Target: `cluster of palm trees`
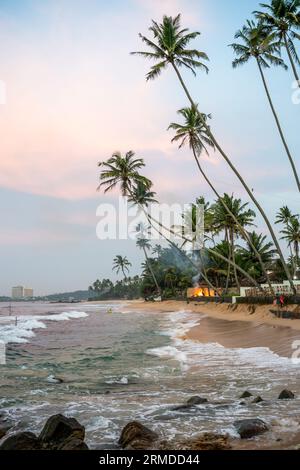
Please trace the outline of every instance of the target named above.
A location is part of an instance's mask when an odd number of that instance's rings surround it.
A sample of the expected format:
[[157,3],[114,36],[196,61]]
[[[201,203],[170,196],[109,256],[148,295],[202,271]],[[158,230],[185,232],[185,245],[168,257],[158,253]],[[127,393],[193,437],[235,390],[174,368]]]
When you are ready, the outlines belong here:
[[[124,156],[117,152],[105,162],[98,163],[101,168],[99,189],[105,187],[105,193],[119,185],[123,196],[127,196],[132,203],[137,205],[149,224],[163,237],[177,255],[186,260],[192,268],[197,270],[204,280],[213,288],[210,273],[202,259],[204,255],[220,264],[219,269],[225,272],[225,289],[228,289],[233,277],[236,288],[245,280],[259,288],[259,281],[263,279],[272,291],[272,271],[269,265],[272,258],[277,257],[277,265],[282,271],[282,277],[288,279],[293,293],[297,293],[293,280],[297,274],[299,262],[299,216],[291,216],[282,231],[282,239],[287,240],[292,250],[291,260],[286,260],[272,222],[230,156],[226,153],[211,127],[211,116],[202,112],[190,93],[181,73],[181,69],[188,69],[195,77],[198,70],[208,73],[208,56],[203,52],[189,47],[191,41],[199,36],[200,32],[192,32],[181,26],[181,16],[174,17],[164,16],[161,23],[153,21],[149,29],[151,37],[139,34],[143,42],[149,49],[145,51],[132,53],[154,61],[147,75],[147,80],[157,79],[167,67],[171,67],[176,75],[190,105],[177,111],[181,121],[170,123],[169,129],[175,132],[171,142],[178,143],[180,148],[186,145],[192,152],[197,168],[217,199],[212,210],[206,210],[206,219],[213,219],[214,227],[210,232],[210,244],[206,246],[205,253],[199,253],[200,262],[185,252],[184,244],[191,239],[184,238],[181,246],[177,246],[171,239],[176,231],[175,227],[165,227],[152,217],[148,209],[149,205],[157,202],[155,194],[152,190],[152,182],[140,173],[144,165],[143,159],[135,157],[131,150]],[[288,68],[282,57],[282,52],[286,51],[293,74],[300,89],[298,70],[300,63],[295,44],[300,37],[297,32],[300,27],[300,0],[272,0],[270,5],[261,4],[262,11],[253,12],[255,20],[249,20],[234,36],[240,41],[230,45],[236,56],[233,62],[233,68],[244,64],[252,58],[256,61],[271,110],[299,192],[300,184],[294,159],[283,130],[269,90],[264,70],[273,66]],[[201,155],[214,150],[219,153],[237,178],[244,189],[253,207],[262,218],[268,230],[271,239],[246,229],[253,224],[255,213],[247,204],[229,195],[221,195],[215,185],[207,175],[200,159]],[[144,237],[139,236],[138,245],[144,252],[146,261],[150,265],[146,255],[149,248]],[[218,245],[214,244],[214,237],[224,232],[224,238]],[[237,247],[235,242],[239,239],[244,241],[244,247]],[[242,254],[247,259],[247,263],[241,263]],[[160,291],[159,284],[154,280],[158,294]]]

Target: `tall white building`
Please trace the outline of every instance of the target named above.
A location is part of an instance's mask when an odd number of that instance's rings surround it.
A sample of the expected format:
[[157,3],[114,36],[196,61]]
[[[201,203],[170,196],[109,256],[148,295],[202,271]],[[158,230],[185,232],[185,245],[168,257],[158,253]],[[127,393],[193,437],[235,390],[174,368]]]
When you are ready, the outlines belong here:
[[16,287],[12,287],[12,298],[18,299],[29,298],[33,297],[33,289],[31,288],[27,288],[23,286],[14,286]]

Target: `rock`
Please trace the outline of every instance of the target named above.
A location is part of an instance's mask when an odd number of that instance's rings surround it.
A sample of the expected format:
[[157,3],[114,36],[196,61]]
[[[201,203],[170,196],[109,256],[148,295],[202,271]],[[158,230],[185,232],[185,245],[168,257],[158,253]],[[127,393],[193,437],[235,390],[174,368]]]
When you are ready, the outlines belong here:
[[64,382],[65,381],[61,378],[53,376],[55,375],[51,375],[49,376],[48,376],[46,380],[47,380],[48,383],[60,384]]
[[41,449],[40,443],[36,435],[30,432],[21,432],[13,435],[7,438],[0,446],[0,450],[37,450]]
[[137,421],[134,421],[127,424],[123,429],[120,436],[119,443],[123,449],[137,450],[142,449],[153,449],[154,444],[158,439],[159,437],[157,433],[149,429]]
[[0,439],[1,439],[7,434],[8,430],[12,427],[9,423],[6,417],[3,416],[5,415],[0,414]]
[[196,451],[198,450],[205,451],[209,451],[230,450],[231,448],[229,441],[229,437],[226,435],[220,435],[212,433],[205,433],[195,438],[179,441],[175,443],[170,443],[167,447],[168,450],[192,450]]
[[194,396],[187,400],[187,405],[189,405],[191,406],[203,404],[208,402],[208,400],[199,396]]
[[250,392],[246,391],[238,398],[242,399],[249,398],[253,396]]
[[295,397],[295,395],[290,391],[286,389],[282,391],[278,397],[278,399],[294,399]]
[[269,430],[269,429],[266,423],[260,419],[244,419],[246,420],[242,420],[234,422],[234,426],[236,427],[237,431],[240,435],[241,438],[244,439],[251,438],[255,436],[263,433]]
[[57,450],[89,450],[88,446],[87,446],[83,440],[76,438],[75,438],[71,436],[71,437],[65,440],[62,444],[57,447]]
[[40,441],[44,444],[49,444],[53,447],[57,447],[61,445],[68,439],[72,437],[83,441],[85,436],[85,428],[74,418],[69,418],[59,414],[50,417],[47,421],[39,436]]
[[184,404],[186,405],[181,405],[171,408],[171,411],[188,412],[189,412],[193,411],[193,407],[192,405]]
[[258,396],[250,403],[255,404],[260,403],[264,401],[260,396]]

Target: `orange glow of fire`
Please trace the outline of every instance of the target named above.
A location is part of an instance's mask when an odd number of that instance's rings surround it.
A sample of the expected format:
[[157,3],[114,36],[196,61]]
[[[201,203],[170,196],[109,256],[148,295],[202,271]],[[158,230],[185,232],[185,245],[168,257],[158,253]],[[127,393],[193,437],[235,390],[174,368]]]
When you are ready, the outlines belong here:
[[198,288],[190,289],[189,297],[195,297],[193,298],[202,297],[214,297],[215,295],[215,291],[207,287],[196,287]]

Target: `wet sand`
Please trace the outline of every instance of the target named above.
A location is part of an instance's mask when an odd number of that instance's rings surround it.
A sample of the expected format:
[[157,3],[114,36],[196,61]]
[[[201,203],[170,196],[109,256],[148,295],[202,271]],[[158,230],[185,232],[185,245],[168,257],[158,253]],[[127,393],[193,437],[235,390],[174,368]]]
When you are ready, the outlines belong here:
[[[186,334],[185,338],[206,343],[218,343],[227,348],[237,348],[266,347],[278,355],[286,357],[290,357],[294,351],[293,346],[294,341],[300,340],[300,320],[294,320],[277,318],[269,311],[274,306],[257,306],[255,311],[252,315],[248,310],[248,305],[240,305],[233,311],[230,304],[221,304],[217,305],[212,303],[206,304],[192,302],[188,303],[183,301],[168,301],[153,303],[141,301],[132,301],[127,303],[127,309],[142,311],[165,312],[171,312],[181,310],[187,310],[193,312],[201,317],[201,325],[194,327]],[[296,308],[291,306],[288,308]]]

